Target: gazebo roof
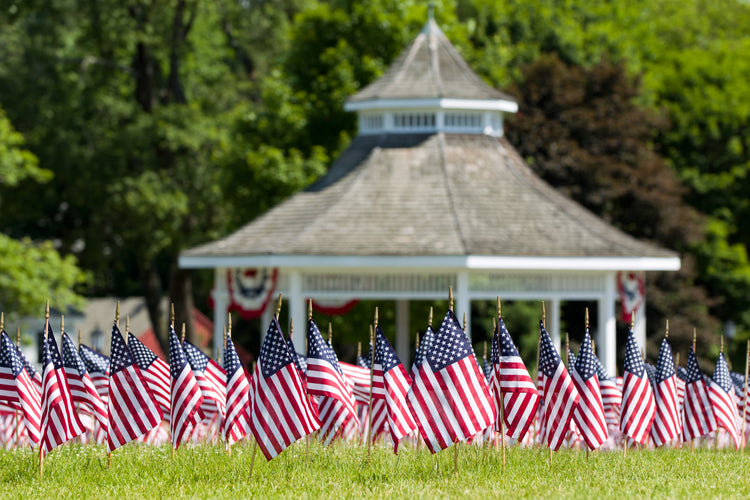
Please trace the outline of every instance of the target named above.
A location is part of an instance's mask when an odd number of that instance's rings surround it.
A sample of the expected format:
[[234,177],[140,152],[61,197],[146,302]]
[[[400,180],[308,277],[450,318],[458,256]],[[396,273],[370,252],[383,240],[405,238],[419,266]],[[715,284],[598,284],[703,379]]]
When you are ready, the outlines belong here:
[[420,33],[403,51],[392,64],[384,75],[347,99],[346,108],[352,110],[362,109],[384,102],[441,99],[466,100],[501,101],[506,102],[506,110],[515,111],[517,106],[514,98],[489,86],[472,70],[443,33],[433,19],[429,19]]
[[226,237],[183,252],[183,257],[263,255],[398,256],[491,255],[530,257],[648,257],[676,259],[674,252],[638,240],[617,229],[551,187],[535,175],[506,139],[488,135],[437,134],[358,136],[320,180]]

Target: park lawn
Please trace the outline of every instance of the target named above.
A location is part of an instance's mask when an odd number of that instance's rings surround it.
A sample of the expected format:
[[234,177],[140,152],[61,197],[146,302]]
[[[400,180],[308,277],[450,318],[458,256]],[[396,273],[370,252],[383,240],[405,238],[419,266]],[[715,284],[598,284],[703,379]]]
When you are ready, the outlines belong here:
[[458,476],[454,471],[454,452],[452,448],[435,455],[423,450],[403,449],[397,457],[387,447],[375,447],[368,461],[366,448],[341,444],[325,448],[313,443],[307,450],[303,439],[269,463],[257,452],[252,478],[249,473],[253,448],[251,444],[237,444],[229,456],[220,445],[187,446],[176,451],[174,460],[169,446],[157,447],[131,444],[113,453],[111,467],[107,466],[106,451],[103,447],[68,444],[52,451],[44,461],[43,478],[39,476],[38,455],[34,449],[0,451],[0,497],[31,498],[258,498],[497,498],[505,496],[527,498],[750,498],[750,457],[730,450],[629,450],[624,458],[622,452],[591,453],[587,462],[585,452],[565,450],[553,454],[551,467],[547,450],[508,448],[506,466],[503,470],[501,451],[460,444],[458,458]]

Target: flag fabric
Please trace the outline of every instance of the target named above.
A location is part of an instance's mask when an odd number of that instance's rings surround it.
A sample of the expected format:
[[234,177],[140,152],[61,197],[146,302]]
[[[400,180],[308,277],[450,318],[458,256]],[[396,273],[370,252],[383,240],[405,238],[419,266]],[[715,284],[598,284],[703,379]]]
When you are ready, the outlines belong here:
[[729,372],[728,366],[723,352],[720,352],[713,376],[709,383],[709,396],[716,421],[717,426],[726,430],[733,440],[736,449],[739,449],[741,440],[739,424],[740,420],[737,413],[736,405],[734,399],[734,387]]
[[250,384],[238,356],[231,337],[227,335],[223,359],[224,368],[226,375],[226,414],[222,424],[223,436],[228,445],[232,445],[250,432]]
[[[308,394],[308,398],[317,398],[318,402],[318,418],[321,424],[318,434],[320,439],[326,446],[332,442],[334,438],[342,437],[346,427],[351,427],[349,424],[352,419],[355,421],[355,427],[359,426],[358,414],[352,412],[348,409],[348,405],[336,398],[328,396],[312,396]],[[327,345],[330,350],[334,367],[343,379],[349,394],[353,394],[353,383],[349,378],[345,376],[332,345],[328,341]]]
[[384,400],[386,404],[386,411],[390,433],[393,444],[394,453],[397,452],[399,441],[408,434],[417,429],[416,424],[407,404],[407,396],[411,382],[411,379],[399,359],[393,348],[380,327],[376,325],[375,332],[375,348],[373,368],[373,381],[372,386],[373,400]]
[[201,410],[205,418],[213,418],[214,414],[224,415],[226,411],[226,372],[218,363],[213,360],[193,344],[187,341],[182,341],[183,350],[197,380],[203,396],[203,402]]
[[162,413],[155,398],[149,389],[147,382],[123,338],[118,326],[114,323],[112,332],[110,364],[109,369],[108,429],[107,440],[109,453],[125,444],[147,433],[160,424],[162,417]]
[[76,413],[67,379],[64,370],[61,356],[51,328],[47,320],[45,338],[43,342],[42,402],[41,445],[41,455],[45,455],[55,447],[84,433],[85,429]]
[[494,405],[484,376],[477,364],[473,350],[454,312],[449,310],[434,337],[428,344],[424,342],[424,354],[408,394],[408,403],[422,436],[430,450],[434,453],[443,449],[458,441],[465,441],[491,425],[495,421]]
[[713,432],[717,426],[710,399],[708,386],[701,371],[692,346],[689,349],[686,369],[685,392],[682,417],[683,431],[683,441],[687,441]]
[[184,437],[189,437],[189,430],[204,418],[203,414],[200,409],[204,399],[198,382],[188,362],[184,351],[176,334],[172,322],[169,327],[170,391],[171,398],[170,403],[170,421],[171,443],[174,449],[178,448]]
[[647,444],[655,412],[655,403],[653,393],[646,370],[633,330],[632,326],[629,326],[625,355],[620,422],[620,430],[627,437],[641,444]]
[[21,360],[27,373],[31,379],[33,384],[40,396],[42,391],[42,380],[41,375],[29,361],[17,345],[13,344],[15,347],[17,354]]
[[542,322],[540,320],[540,337],[539,372],[544,404],[541,419],[544,432],[542,436],[543,441],[552,450],[557,451],[563,444],[575,410],[579,403],[580,396],[568,371],[565,367]]
[[108,403],[108,395],[110,358],[109,357],[94,350],[83,344],[79,344],[79,355],[85,366],[100,398],[106,407]]
[[652,388],[652,392],[655,392],[656,388],[656,367],[649,363],[644,360],[644,367],[646,371],[648,378],[650,384]]
[[308,323],[307,384],[307,393],[311,395],[331,397],[340,400],[345,409],[358,420],[356,413],[354,396],[351,389],[347,383],[340,368],[335,354],[327,342],[323,339],[318,327],[313,320],[309,318]]
[[677,390],[677,378],[673,360],[673,354],[667,338],[664,338],[661,344],[655,372],[655,388],[654,392],[655,402],[655,412],[651,432],[651,436],[656,446],[663,446],[679,436],[681,429],[678,395]]
[[73,342],[67,334],[63,331],[61,340],[62,348],[62,360],[65,374],[69,385],[73,403],[79,404],[81,409],[85,412],[94,417],[102,428],[106,429],[107,423],[107,410],[99,395]]
[[579,403],[573,413],[573,417],[582,438],[590,450],[599,448],[607,440],[608,432],[597,373],[597,360],[594,354],[588,325],[587,325],[583,342],[581,346],[573,370],[572,377],[580,397]]
[[598,358],[596,358],[597,368],[597,374],[599,382],[603,405],[614,405],[619,407],[622,402],[622,393],[620,388],[618,387],[617,380],[608,373]]
[[295,348],[291,337],[286,338],[288,348],[294,355],[294,359],[295,365],[300,375],[303,380],[306,378],[307,362],[306,356],[297,352]]
[[171,394],[170,377],[170,365],[156,355],[136,337],[132,333],[128,333],[128,347],[146,382],[153,396],[158,403],[164,417],[169,418],[171,414],[170,405]]
[[357,366],[341,361],[339,363],[345,377],[347,377],[352,384],[352,392],[358,406],[363,404],[365,405],[369,404],[370,383],[370,367],[366,367]]
[[3,330],[0,334],[0,401],[10,406],[14,414],[19,411],[19,416],[22,415],[25,429],[30,440],[35,444],[39,443],[41,436],[41,397],[23,363],[18,354],[18,349]]
[[[540,402],[538,391],[517,350],[502,318],[499,318],[493,337],[491,351],[492,372],[490,384],[496,409],[496,419],[494,429],[500,433],[501,429],[500,420],[502,414],[504,422],[506,435],[521,441],[532,423]],[[502,403],[502,413],[500,406]]]
[[296,440],[317,430],[320,424],[307,398],[294,361],[294,354],[288,348],[275,317],[268,329],[262,345],[251,386],[251,428],[257,443],[267,460],[271,460]]

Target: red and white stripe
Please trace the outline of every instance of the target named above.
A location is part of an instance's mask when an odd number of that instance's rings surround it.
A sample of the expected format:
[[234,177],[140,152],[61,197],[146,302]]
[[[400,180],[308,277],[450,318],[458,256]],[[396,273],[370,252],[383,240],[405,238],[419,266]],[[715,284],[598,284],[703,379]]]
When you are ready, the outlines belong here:
[[410,385],[410,378],[402,364],[395,367],[383,374],[382,369],[378,372],[379,366],[376,362],[374,379],[379,378],[383,380],[383,391],[375,391],[376,386],[373,382],[373,399],[386,401],[386,411],[390,433],[394,446],[394,452],[397,451],[399,441],[405,436],[418,428],[407,404],[407,396]]
[[733,399],[734,387],[730,388],[731,393],[725,392],[715,381],[711,380],[708,385],[709,389],[709,396],[714,416],[715,416],[717,426],[725,429],[733,441],[736,449],[740,448],[740,436],[739,419]]
[[[13,367],[0,367],[0,400],[9,406],[8,410],[23,416],[24,425],[27,431],[29,439],[35,444],[39,443],[41,436],[41,397],[25,368],[21,369],[17,377],[13,377]],[[2,349],[15,349],[9,337],[3,333]],[[15,366],[16,372],[20,367],[20,359],[19,366]],[[9,351],[9,357],[13,354]]]
[[575,409],[578,405],[580,397],[573,381],[564,365],[561,361],[557,366],[553,377],[548,377],[540,372],[544,393],[544,407],[542,411],[542,419],[544,432],[543,440],[552,451],[557,451],[563,445]]
[[573,413],[574,420],[576,424],[581,437],[586,444],[589,450],[593,450],[598,448],[607,440],[608,433],[605,415],[600,393],[598,381],[598,376],[595,374],[584,381],[575,368],[573,370],[572,377],[580,397],[580,400]]
[[502,395],[503,415],[506,435],[522,441],[532,422],[540,402],[539,393],[520,356],[499,356],[499,363],[494,365],[490,383],[496,408],[497,418],[494,429],[500,433],[500,395]]
[[647,444],[655,412],[653,393],[645,369],[642,378],[630,372],[625,372],[623,379],[623,399],[621,407],[620,430],[633,440],[641,444]]
[[674,375],[660,382],[656,385],[655,398],[655,411],[651,431],[651,436],[656,446],[663,446],[679,436],[681,431],[681,427],[677,389],[677,377]]
[[685,395],[685,399],[682,418],[683,428],[683,440],[685,441],[706,435],[716,430],[717,426],[710,399],[708,386],[704,380],[700,380],[686,384]]
[[368,404],[369,400],[370,386],[370,369],[353,365],[348,363],[339,361],[339,364],[344,374],[352,383],[352,392],[356,402],[360,404]]

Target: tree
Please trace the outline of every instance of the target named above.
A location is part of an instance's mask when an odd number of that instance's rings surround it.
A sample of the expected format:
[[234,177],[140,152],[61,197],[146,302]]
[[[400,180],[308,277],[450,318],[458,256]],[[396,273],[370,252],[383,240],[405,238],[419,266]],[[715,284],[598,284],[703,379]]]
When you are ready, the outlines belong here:
[[[70,307],[81,307],[84,299],[74,291],[86,282],[86,275],[77,267],[75,258],[71,256],[61,256],[49,241],[33,242],[27,237],[17,241],[0,232],[0,309],[10,315],[18,316],[41,315],[43,305],[47,299],[57,308],[64,310]],[[24,137],[15,130],[2,109],[0,109],[0,186],[6,189],[16,187],[23,179],[38,182],[48,182],[51,177],[51,171],[40,168],[36,157],[24,147]],[[0,195],[0,208],[4,198]]]
[[[667,125],[656,116],[635,104],[639,88],[627,78],[623,66],[603,61],[589,69],[566,65],[555,55],[547,55],[523,69],[524,81],[512,90],[521,102],[518,116],[510,119],[507,129],[508,138],[537,173],[550,184],[621,229],[636,237],[684,252],[702,238],[702,218],[683,200],[686,191],[674,173],[651,146],[655,133]],[[662,336],[666,317],[671,319],[671,337],[683,340],[684,346],[691,340],[693,327],[697,327],[705,339],[716,326],[708,311],[709,300],[702,288],[692,285],[696,277],[693,259],[686,258],[679,273],[650,273],[647,282],[649,336],[653,338]]]

